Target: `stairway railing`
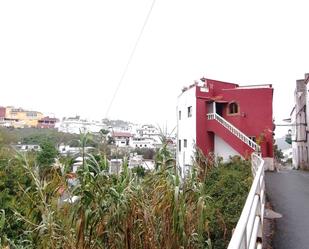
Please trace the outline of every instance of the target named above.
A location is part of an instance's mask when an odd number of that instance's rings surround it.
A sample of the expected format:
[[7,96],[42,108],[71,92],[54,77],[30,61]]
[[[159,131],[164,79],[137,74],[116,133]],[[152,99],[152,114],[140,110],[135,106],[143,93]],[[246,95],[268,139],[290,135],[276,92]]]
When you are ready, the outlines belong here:
[[255,151],[258,152],[260,152],[260,146],[251,139],[246,135],[230,123],[222,117],[216,113],[208,113],[207,116],[208,120],[215,120],[217,121],[228,130],[237,137],[250,147]]

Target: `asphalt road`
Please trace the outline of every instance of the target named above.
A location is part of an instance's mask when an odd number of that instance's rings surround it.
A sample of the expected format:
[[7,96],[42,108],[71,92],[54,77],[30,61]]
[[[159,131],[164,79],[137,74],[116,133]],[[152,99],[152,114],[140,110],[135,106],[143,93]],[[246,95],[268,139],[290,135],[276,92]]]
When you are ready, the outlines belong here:
[[309,249],[309,173],[307,172],[292,170],[283,170],[279,172],[266,172],[266,188],[267,194],[273,207],[274,211],[278,212],[283,215],[283,217],[275,220],[275,233],[273,243],[273,249]]

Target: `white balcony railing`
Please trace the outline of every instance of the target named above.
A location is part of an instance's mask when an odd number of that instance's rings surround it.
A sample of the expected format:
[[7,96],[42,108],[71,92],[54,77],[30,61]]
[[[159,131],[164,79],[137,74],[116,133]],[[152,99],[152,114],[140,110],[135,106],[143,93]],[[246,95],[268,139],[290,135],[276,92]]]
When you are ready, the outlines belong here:
[[260,146],[257,144],[251,139],[246,135],[230,123],[222,117],[216,113],[208,113],[207,116],[208,120],[215,120],[217,121],[228,130],[237,137],[254,150],[254,151],[259,152],[260,150]]
[[265,193],[264,170],[264,160],[254,152],[251,157],[252,171],[254,178],[252,185],[240,217],[229,244],[228,249],[251,249],[255,248],[262,249],[263,220],[264,216],[265,200]]

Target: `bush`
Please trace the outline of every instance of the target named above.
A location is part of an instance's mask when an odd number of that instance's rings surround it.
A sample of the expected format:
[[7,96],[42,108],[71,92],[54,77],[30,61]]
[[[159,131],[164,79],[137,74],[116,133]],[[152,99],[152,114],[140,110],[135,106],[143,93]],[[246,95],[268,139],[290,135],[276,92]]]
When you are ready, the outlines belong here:
[[[18,197],[19,208],[15,215],[10,213],[12,224],[14,224],[13,218],[19,217],[18,229],[14,230],[9,228],[7,236],[14,242],[22,241],[29,241],[29,248],[119,248],[149,249],[166,248],[175,249],[226,248],[233,228],[235,227],[251,184],[250,164],[236,158],[229,164],[215,164],[212,157],[206,157],[200,154],[195,167],[185,181],[181,182],[177,170],[175,160],[167,147],[163,146],[156,154],[156,170],[145,173],[141,168],[129,169],[126,160],[123,164],[121,174],[109,175],[107,159],[104,155],[87,155],[87,159],[79,169],[77,175],[78,183],[74,188],[70,188],[65,180],[66,175],[58,171],[51,171],[50,178],[40,179],[37,174],[34,162],[26,160],[19,161],[20,165],[15,177],[6,174],[0,179],[5,179],[5,185],[2,189],[0,197],[9,199],[14,203]],[[51,146],[46,144],[43,154],[52,159]],[[73,203],[64,202],[64,195],[68,198],[73,196],[77,197],[77,201]],[[4,200],[9,206],[0,206],[6,213],[13,205],[10,201]],[[20,182],[20,188],[16,188],[16,182]],[[46,160],[43,164],[48,165],[51,161]],[[10,190],[15,190],[11,195]],[[27,178],[27,184],[23,183]]]

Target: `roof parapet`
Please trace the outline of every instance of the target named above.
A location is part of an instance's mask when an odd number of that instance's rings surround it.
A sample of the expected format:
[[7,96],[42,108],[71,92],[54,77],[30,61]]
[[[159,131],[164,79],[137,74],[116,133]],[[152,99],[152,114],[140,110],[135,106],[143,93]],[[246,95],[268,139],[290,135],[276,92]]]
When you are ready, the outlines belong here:
[[265,88],[272,88],[272,84],[262,84],[260,85],[250,85],[240,86],[235,89],[250,89]]

